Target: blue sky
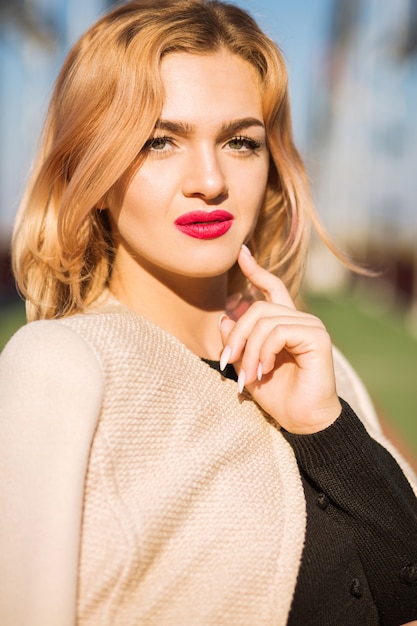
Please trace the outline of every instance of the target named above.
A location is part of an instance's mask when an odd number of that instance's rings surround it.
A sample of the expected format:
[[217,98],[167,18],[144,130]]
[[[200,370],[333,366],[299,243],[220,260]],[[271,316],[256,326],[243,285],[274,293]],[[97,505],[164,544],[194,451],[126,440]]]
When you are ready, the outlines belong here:
[[[281,48],[287,61],[290,77],[290,86],[295,135],[298,143],[303,144],[305,139],[305,127],[308,121],[310,79],[315,65],[314,60],[321,52],[329,22],[330,9],[334,4],[334,0],[230,0],[250,12],[262,27]],[[72,17],[68,21],[71,25],[67,34],[70,45],[82,33],[95,18],[102,4],[101,0],[37,0],[38,4],[55,2],[57,7],[67,6],[66,13]]]
[[[251,13],[260,25],[283,50],[289,69],[295,135],[299,143],[304,144],[305,126],[308,122],[307,109],[309,105],[309,78],[312,72],[315,56],[320,53],[329,21],[330,7],[334,4],[334,0],[230,0]],[[100,0],[71,0],[73,18],[77,18],[73,34],[78,36],[85,28],[90,15],[99,4]]]
[[[314,59],[320,51],[328,24],[329,7],[335,0],[248,0],[232,0],[253,15],[260,25],[281,48],[287,61],[290,77],[290,90],[296,143],[303,154],[306,143],[306,130],[308,122],[308,114],[311,104],[311,76],[315,66]],[[16,55],[15,63],[21,63],[24,56],[29,68],[28,72],[36,84],[36,100],[32,101],[30,109],[26,108],[27,101],[22,101],[17,81],[22,79],[23,74],[16,71],[14,64],[8,78],[8,93],[10,97],[7,106],[7,117],[20,116],[23,120],[15,122],[21,129],[21,142],[16,142],[16,127],[3,129],[3,141],[7,140],[8,129],[11,136],[7,142],[7,152],[0,164],[5,173],[0,176],[4,191],[0,195],[0,230],[2,227],[2,213],[8,222],[12,220],[29,164],[32,146],[39,132],[55,73],[52,68],[58,70],[63,57],[46,61],[45,56],[36,56],[27,43],[24,54]],[[102,0],[37,0],[37,5],[66,11],[71,17],[71,26],[66,33],[68,46],[82,33],[99,14]],[[21,48],[21,39],[16,39],[15,44],[8,47],[8,62],[12,62],[13,51]],[[49,71],[38,71],[37,62],[50,64]],[[23,114],[15,103],[21,103],[24,108]],[[17,38],[10,29],[8,36]],[[26,129],[30,123],[30,134]],[[33,63],[28,63],[28,59],[33,59]],[[7,158],[7,168],[3,163]]]
[[275,0],[236,0],[237,4],[251,13],[262,27],[281,48],[287,61],[290,78],[290,88],[295,135],[298,143],[302,146],[305,140],[305,126],[308,122],[309,93],[310,85],[309,79],[314,66],[313,59],[322,53],[324,43],[329,23],[332,0]]
[[[62,60],[53,58],[47,51],[42,55],[36,54],[29,44],[24,45],[11,28],[3,32],[3,55],[2,71],[7,73],[4,83],[7,87],[2,94],[3,113],[2,138],[3,148],[0,152],[0,230],[12,220],[29,164],[32,147],[41,125],[54,76]],[[250,12],[261,26],[282,49],[289,69],[291,100],[296,144],[307,161],[310,157],[309,134],[311,127],[311,117],[320,83],[323,90],[323,83],[317,77],[326,54],[326,45],[334,0],[231,0]],[[380,50],[367,36],[361,40],[367,52],[378,58],[379,75],[383,77],[383,85],[377,94],[374,82],[362,78],[365,64],[361,64],[362,84],[355,79],[356,92],[360,86],[376,111],[386,116],[379,125],[385,127],[395,114],[414,143],[416,129],[412,106],[407,108],[406,104],[411,103],[415,93],[417,62],[403,64],[401,72],[389,72],[389,65]],[[71,26],[63,39],[69,45],[97,17],[104,3],[100,0],[32,0],[38,5],[65,9],[65,15],[70,16]],[[415,177],[411,170],[415,167],[416,149],[407,148],[411,157],[395,164],[397,176],[409,197],[404,203],[410,214],[415,214]],[[358,116],[354,113],[348,118],[355,123],[357,145],[367,151],[369,163],[375,163],[375,150],[366,138],[374,133],[375,115],[362,120],[362,126],[358,128]],[[373,9],[380,21],[382,9],[392,19],[394,12],[406,7],[405,0],[392,4],[390,0],[368,0],[363,6]],[[381,185],[379,177],[376,187],[382,196],[388,193]],[[23,93],[19,82],[28,77],[30,79]],[[26,106],[29,100],[21,94],[30,93],[30,107]],[[399,22],[395,20],[393,32],[398,31]],[[373,91],[366,90],[368,84],[374,87]],[[402,119],[408,111],[408,121]],[[27,67],[22,73],[23,61]],[[352,186],[358,188],[352,179]],[[350,104],[356,105],[354,98]],[[393,180],[392,175],[385,180]]]

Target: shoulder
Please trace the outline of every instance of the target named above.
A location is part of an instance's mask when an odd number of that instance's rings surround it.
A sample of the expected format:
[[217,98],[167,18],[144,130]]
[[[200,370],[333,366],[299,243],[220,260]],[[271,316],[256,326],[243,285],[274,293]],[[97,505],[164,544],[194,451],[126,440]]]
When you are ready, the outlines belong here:
[[44,405],[45,409],[53,406],[62,407],[66,401],[73,409],[73,417],[77,414],[76,409],[82,410],[82,414],[96,414],[102,399],[104,387],[104,378],[100,364],[91,346],[71,328],[57,320],[31,322],[22,327],[9,341],[0,356],[0,383],[2,390],[0,405],[8,403],[10,407],[16,403],[15,411],[30,400],[32,407]]
[[6,345],[0,356],[0,363],[3,369],[7,367],[13,371],[18,370],[23,371],[30,370],[35,377],[40,367],[41,373],[49,372],[51,376],[60,376],[64,373],[79,380],[86,371],[98,378],[102,376],[99,362],[92,348],[87,341],[72,328],[59,320],[42,320],[27,324],[18,330]]
[[45,625],[74,623],[79,545],[79,530],[82,518],[84,487],[91,445],[101,410],[104,387],[101,367],[90,345],[72,329],[58,320],[33,322],[21,328],[6,345],[0,357],[0,493],[6,514],[0,518],[0,622],[5,624],[5,616],[14,615],[18,622]]

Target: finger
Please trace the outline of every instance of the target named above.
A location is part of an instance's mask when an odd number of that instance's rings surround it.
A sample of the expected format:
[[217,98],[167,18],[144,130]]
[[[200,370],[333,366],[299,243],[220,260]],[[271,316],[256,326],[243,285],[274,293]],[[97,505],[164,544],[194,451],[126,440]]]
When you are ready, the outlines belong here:
[[[299,372],[311,370],[327,371],[331,362],[331,342],[329,336],[324,328],[295,324],[291,325],[279,325],[274,327],[266,338],[259,352],[256,373],[246,362],[246,353],[242,360],[239,371],[240,392],[245,385],[249,388],[256,380],[260,381],[282,365],[291,363]],[[331,384],[331,377],[326,376],[323,380],[327,380]]]
[[227,326],[229,332],[226,342],[231,349],[230,358],[231,362],[239,358],[242,354],[248,339],[252,334],[258,325],[260,329],[264,319],[267,329],[277,324],[292,324],[296,323],[322,327],[322,322],[316,317],[310,314],[282,305],[262,301],[258,301],[253,303],[245,313],[232,325]]
[[218,324],[220,332],[222,342],[224,347],[220,356],[220,370],[223,371],[228,363],[231,362],[232,352],[232,348],[228,342],[230,334],[234,327],[236,323],[232,320],[225,314],[222,314],[219,319]]
[[264,294],[268,302],[279,304],[295,309],[294,303],[287,289],[281,280],[260,266],[258,264],[246,246],[242,246],[237,260],[242,272],[248,279],[260,292]]
[[267,374],[273,370],[276,366],[276,358],[283,350],[292,357],[299,368],[304,370],[313,360],[316,368],[321,361],[331,361],[331,341],[327,332],[323,327],[311,326],[306,326],[298,324],[289,325],[278,325],[273,328],[261,347],[259,354],[259,359],[262,364],[263,373]]
[[240,394],[242,392],[245,384],[246,377],[245,372],[241,369],[239,359],[233,358],[232,353],[232,349],[228,343],[227,344],[231,332],[236,323],[224,314],[219,317],[219,327],[224,348],[220,357],[220,370],[223,371],[228,363],[233,362],[234,367],[238,374],[238,389]]
[[[283,347],[276,341],[282,332],[278,330],[285,326],[293,328],[296,327],[302,332],[308,333],[310,328],[317,328],[320,330],[325,330],[323,325],[318,319],[313,316],[305,315],[298,317],[294,315],[288,316],[264,317],[256,321],[250,333],[247,335],[241,361],[241,366],[245,371],[248,381],[251,382],[272,370],[275,360],[275,356]],[[233,345],[229,334],[228,344]],[[237,325],[232,331],[237,332]]]

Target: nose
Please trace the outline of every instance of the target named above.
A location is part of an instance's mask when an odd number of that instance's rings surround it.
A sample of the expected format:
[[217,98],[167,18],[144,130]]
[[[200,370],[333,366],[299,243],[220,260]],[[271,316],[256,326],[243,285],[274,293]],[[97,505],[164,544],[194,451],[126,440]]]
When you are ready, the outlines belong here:
[[188,159],[186,172],[183,181],[183,192],[185,196],[199,196],[207,200],[213,200],[227,193],[227,187],[225,175],[219,156],[214,147],[204,145],[197,148],[190,153]]

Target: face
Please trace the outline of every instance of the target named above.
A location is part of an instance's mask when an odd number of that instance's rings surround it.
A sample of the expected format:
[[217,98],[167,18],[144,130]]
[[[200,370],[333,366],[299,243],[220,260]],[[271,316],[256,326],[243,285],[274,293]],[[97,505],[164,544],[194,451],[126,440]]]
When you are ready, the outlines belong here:
[[165,97],[162,113],[154,132],[144,148],[147,154],[144,162],[131,180],[120,206],[109,206],[116,240],[116,253],[113,277],[128,275],[137,280],[143,270],[161,276],[213,277],[225,274],[235,263],[240,248],[254,228],[264,196],[268,173],[269,156],[265,140],[261,95],[255,69],[243,60],[225,51],[210,55],[196,55],[185,53],[171,53],[163,60],[161,68]]

